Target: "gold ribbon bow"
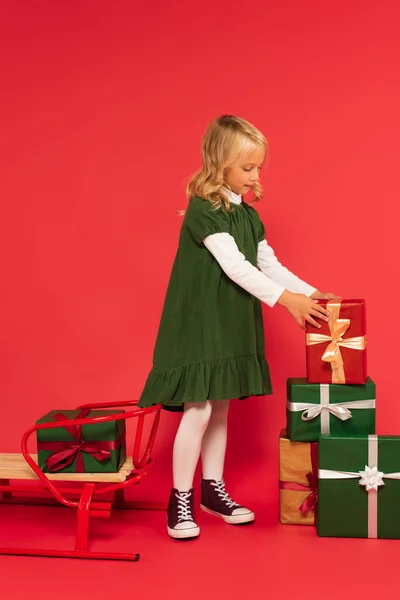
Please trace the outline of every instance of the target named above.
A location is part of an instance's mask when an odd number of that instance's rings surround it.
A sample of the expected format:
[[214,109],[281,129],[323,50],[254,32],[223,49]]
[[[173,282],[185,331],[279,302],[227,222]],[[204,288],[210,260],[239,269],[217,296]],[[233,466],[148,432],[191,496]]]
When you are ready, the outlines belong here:
[[349,348],[355,350],[364,350],[366,347],[366,336],[359,336],[343,339],[343,337],[350,325],[350,319],[339,319],[341,301],[333,300],[329,300],[326,307],[329,311],[329,319],[328,323],[330,331],[330,335],[311,333],[306,334],[306,345],[313,345],[328,342],[328,346],[320,359],[331,364],[332,374],[332,383],[344,384],[346,381],[344,369],[344,364],[340,348],[341,347]]

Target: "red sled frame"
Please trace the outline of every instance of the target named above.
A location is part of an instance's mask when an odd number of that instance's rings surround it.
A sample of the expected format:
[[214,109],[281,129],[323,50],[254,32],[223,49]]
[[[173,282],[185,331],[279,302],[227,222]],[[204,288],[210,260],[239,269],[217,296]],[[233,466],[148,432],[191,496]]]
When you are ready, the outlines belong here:
[[[51,423],[36,424],[26,431],[21,442],[22,456],[35,474],[28,479],[38,479],[42,484],[39,490],[32,490],[16,482],[25,479],[10,465],[10,476],[0,478],[0,504],[12,504],[61,505],[77,510],[77,527],[75,548],[71,550],[28,549],[0,547],[0,555],[12,555],[50,557],[139,561],[139,553],[92,552],[88,548],[90,518],[110,518],[113,508],[130,509],[165,510],[165,503],[130,502],[125,500],[125,488],[138,483],[151,471],[155,463],[152,454],[161,414],[161,405],[141,409],[137,408],[138,401],[127,401],[123,402],[86,404],[77,409],[100,409],[134,407],[132,410],[104,417],[73,419]],[[61,473],[56,480],[62,485],[54,485],[52,475],[43,472],[29,453],[27,447],[30,436],[40,429],[46,429],[100,423],[133,418],[138,418],[132,453],[132,467],[122,480],[103,482],[97,480],[101,474],[82,474],[79,480],[84,486],[80,489],[67,484],[73,479],[65,474],[67,481],[63,483]],[[143,454],[140,458],[145,417],[152,414],[154,418]],[[112,493],[113,501],[102,501],[101,496]],[[108,474],[110,479],[118,474]],[[129,458],[124,464],[130,466]],[[28,494],[21,497],[14,494]],[[0,468],[2,458],[0,453]]]

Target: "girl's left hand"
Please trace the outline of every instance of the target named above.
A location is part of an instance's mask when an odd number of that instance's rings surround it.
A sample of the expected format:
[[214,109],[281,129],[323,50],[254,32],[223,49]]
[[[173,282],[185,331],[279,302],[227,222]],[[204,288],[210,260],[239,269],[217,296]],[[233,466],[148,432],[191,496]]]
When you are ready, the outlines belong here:
[[340,297],[333,293],[327,293],[316,290],[310,297],[310,298],[315,299],[327,299],[329,300],[332,299]]

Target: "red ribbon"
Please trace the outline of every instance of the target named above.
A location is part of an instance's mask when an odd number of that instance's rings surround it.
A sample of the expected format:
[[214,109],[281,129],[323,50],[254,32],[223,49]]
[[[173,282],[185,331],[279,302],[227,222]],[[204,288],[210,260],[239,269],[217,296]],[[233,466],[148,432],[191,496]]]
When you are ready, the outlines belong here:
[[299,508],[300,512],[304,514],[312,510],[316,511],[318,500],[318,443],[310,443],[310,450],[312,471],[306,475],[309,485],[294,483],[296,482],[280,481],[279,484],[280,489],[295,491],[300,491],[311,490],[311,492],[305,499]]
[[[104,462],[110,458],[111,454],[110,450],[116,449],[122,444],[125,439],[125,435],[123,432],[117,441],[105,441],[87,442],[83,439],[82,432],[82,425],[64,426],[64,428],[74,437],[74,441],[60,441],[38,442],[38,450],[53,450],[53,452],[46,460],[44,464],[47,465],[49,472],[57,472],[67,467],[72,464],[76,456],[76,472],[80,473],[84,472],[84,468],[82,452],[86,452],[100,462]],[[57,421],[67,420],[69,417],[60,412],[54,415],[54,419]],[[89,409],[84,409],[77,415],[76,419],[81,419],[86,417],[90,411]]]

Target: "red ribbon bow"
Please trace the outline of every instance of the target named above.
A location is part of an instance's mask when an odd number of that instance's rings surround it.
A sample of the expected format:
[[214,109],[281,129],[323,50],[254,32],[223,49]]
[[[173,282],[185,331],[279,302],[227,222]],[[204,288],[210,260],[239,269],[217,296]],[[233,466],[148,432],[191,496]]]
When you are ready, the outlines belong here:
[[318,500],[318,443],[310,443],[310,449],[312,472],[310,472],[306,475],[309,485],[294,483],[296,482],[280,481],[279,484],[281,489],[296,491],[300,491],[311,490],[311,492],[305,499],[299,508],[300,512],[304,514],[312,510],[316,511]]
[[[111,455],[109,450],[115,448],[116,442],[87,442],[83,439],[82,432],[82,425],[76,426],[65,426],[65,429],[74,437],[74,441],[50,442],[40,442],[38,447],[42,450],[46,450],[50,449],[55,451],[45,461],[50,472],[54,472],[62,470],[72,464],[76,456],[76,472],[80,473],[84,472],[84,468],[82,452],[86,452],[102,463],[109,459]],[[54,415],[54,419],[57,421],[67,420],[69,417],[60,412]],[[81,419],[86,417],[90,411],[89,409],[83,409],[75,419]]]

